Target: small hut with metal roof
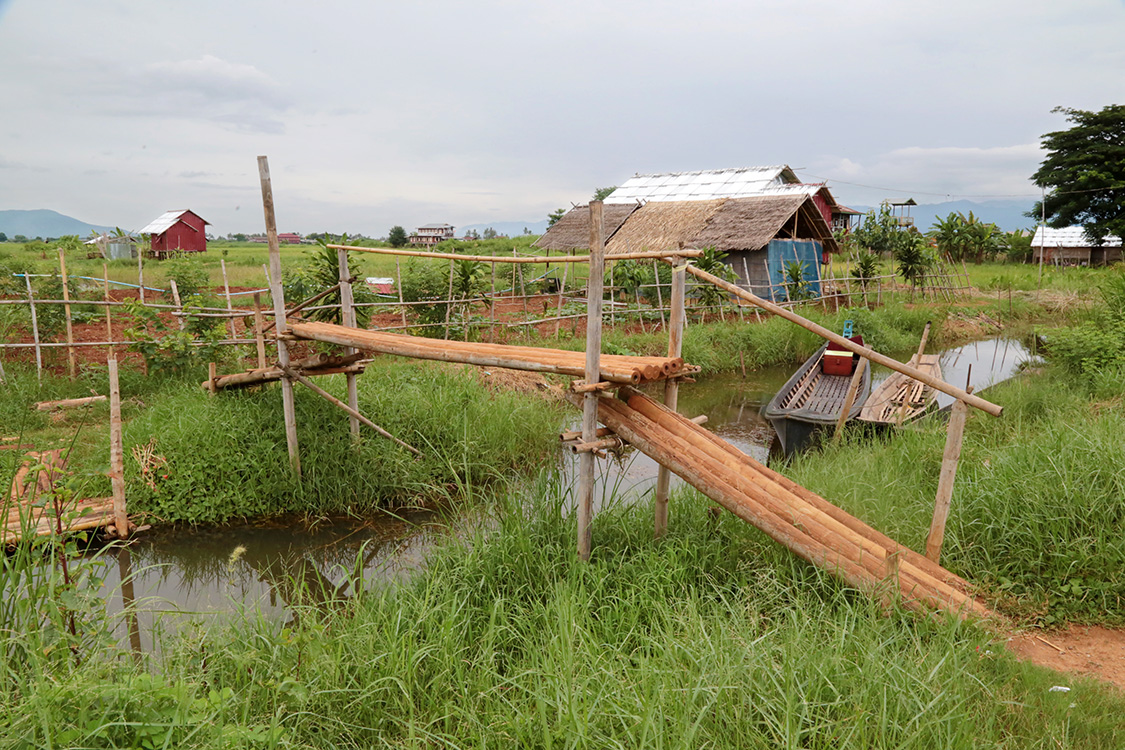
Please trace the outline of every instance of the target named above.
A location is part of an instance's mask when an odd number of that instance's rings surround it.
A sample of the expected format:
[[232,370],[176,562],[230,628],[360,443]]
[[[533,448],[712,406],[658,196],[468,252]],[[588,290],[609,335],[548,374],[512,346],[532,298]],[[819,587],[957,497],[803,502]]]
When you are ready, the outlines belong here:
[[1033,254],[1033,262],[1038,263],[1042,254],[1043,262],[1065,265],[1104,265],[1122,261],[1122,239],[1116,236],[1108,235],[1103,237],[1100,243],[1093,242],[1087,235],[1083,226],[1073,226],[1061,228],[1041,227],[1037,228],[1031,242]]
[[143,235],[150,235],[151,254],[160,259],[172,253],[185,252],[205,252],[207,248],[206,232],[205,228],[209,223],[190,210],[171,210],[164,213],[138,232]]

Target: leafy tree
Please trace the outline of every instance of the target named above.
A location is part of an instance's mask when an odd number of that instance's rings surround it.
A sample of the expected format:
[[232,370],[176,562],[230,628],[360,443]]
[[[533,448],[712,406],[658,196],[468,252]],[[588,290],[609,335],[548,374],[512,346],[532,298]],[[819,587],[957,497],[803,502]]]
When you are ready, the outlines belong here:
[[548,214],[548,227],[552,226],[560,220],[564,216],[566,212],[564,208],[559,208],[554,211]]
[[389,231],[387,237],[388,244],[395,248],[400,248],[405,246],[408,242],[408,238],[405,229],[399,225],[394,225]]
[[13,242],[20,243],[25,243],[29,241],[25,235],[20,234],[16,234],[12,239]]
[[[719,251],[713,247],[703,248],[703,255],[694,260],[694,265],[701,270],[730,282],[736,281],[737,277],[732,267],[722,260],[726,257],[726,251]],[[703,282],[694,286],[692,292],[698,299],[701,304],[709,307],[721,304],[726,298],[727,292],[708,282]]]
[[948,256],[955,261],[971,258],[977,263],[981,263],[987,257],[994,257],[1000,249],[999,239],[1002,233],[995,224],[983,222],[970,211],[968,216],[959,212],[951,213],[944,219],[938,219],[927,234],[929,238],[935,241],[938,252]]
[[617,186],[612,186],[608,187],[597,188],[591,200],[597,201],[601,201],[605,199],[617,189]]
[[[1042,138],[1042,146],[1048,153],[1032,178],[1038,186],[1055,189],[1046,198],[1047,223],[1052,227],[1083,226],[1089,240],[1099,245],[1106,234],[1125,236],[1125,105],[1109,105],[1097,112],[1058,107],[1052,111],[1064,113],[1072,125],[1069,129],[1045,134]],[[1038,219],[1043,208],[1042,202],[1038,202],[1028,217]]]
[[1006,252],[1008,262],[1022,263],[1029,262],[1033,254],[1032,247],[1033,231],[1015,231],[1001,236],[998,243],[1001,249]]
[[493,239],[497,238],[498,233],[495,229],[491,227],[487,227],[482,234],[482,238],[486,240]]
[[[338,252],[327,245],[335,241],[329,235],[318,240],[315,249],[305,250],[306,261],[301,265],[283,273],[283,287],[287,300],[298,301],[310,297],[339,283]],[[301,313],[312,320],[337,323],[342,323],[341,298],[338,289],[317,302],[316,307],[323,307],[327,309],[312,310]],[[362,303],[377,301],[375,297],[365,283],[352,283],[353,302]],[[371,307],[355,307],[356,320],[360,327],[366,327],[370,318]],[[349,255],[348,261],[349,275],[362,278],[354,258]],[[348,244],[348,234],[340,235],[338,244]]]
[[872,279],[878,275],[879,258],[875,254],[865,250],[861,250],[854,255],[855,265],[850,272],[854,278],[856,278],[863,292],[864,303],[867,304],[867,291]]
[[915,288],[919,285],[925,275],[933,265],[935,260],[928,244],[920,234],[903,232],[904,241],[898,242],[894,252],[894,258],[898,265],[900,275]]
[[7,236],[4,232],[0,232],[0,242],[5,242],[9,241]]

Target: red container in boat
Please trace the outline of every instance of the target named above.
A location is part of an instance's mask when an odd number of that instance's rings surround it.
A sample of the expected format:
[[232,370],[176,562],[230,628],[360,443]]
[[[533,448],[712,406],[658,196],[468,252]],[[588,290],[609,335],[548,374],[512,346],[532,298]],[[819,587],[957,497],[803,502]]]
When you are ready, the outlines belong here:
[[[828,375],[840,375],[849,376],[853,374],[858,360],[858,356],[849,351],[838,348],[831,345],[824,353],[822,363],[822,371]],[[863,347],[863,337],[858,335],[848,339]]]

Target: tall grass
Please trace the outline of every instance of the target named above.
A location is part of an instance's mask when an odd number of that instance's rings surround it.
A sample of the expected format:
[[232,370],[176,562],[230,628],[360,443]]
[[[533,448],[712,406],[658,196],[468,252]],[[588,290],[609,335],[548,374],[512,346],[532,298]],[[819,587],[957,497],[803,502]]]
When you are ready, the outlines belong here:
[[1065,694],[1047,692],[1061,677],[1017,663],[975,626],[882,612],[868,600],[792,557],[731,516],[709,522],[700,497],[686,492],[675,498],[671,533],[659,544],[651,539],[651,507],[612,507],[597,518],[595,554],[588,565],[575,561],[573,517],[559,513],[567,494],[556,485],[545,484],[524,504],[502,506],[492,526],[437,551],[420,577],[400,586],[367,590],[336,614],[304,608],[297,625],[281,628],[253,616],[218,633],[168,642],[155,676],[110,660],[22,675],[21,690],[5,697],[0,728],[18,746],[289,747],[575,747],[930,748],[934,747],[1119,748],[1125,738],[1119,719],[1125,700],[1108,690],[1080,680]]

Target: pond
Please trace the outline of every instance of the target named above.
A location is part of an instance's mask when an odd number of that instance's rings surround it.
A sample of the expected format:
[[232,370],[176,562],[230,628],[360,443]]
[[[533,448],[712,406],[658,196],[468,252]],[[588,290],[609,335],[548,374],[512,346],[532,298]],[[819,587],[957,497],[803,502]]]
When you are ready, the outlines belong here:
[[[420,568],[436,542],[478,521],[463,516],[450,518],[431,510],[406,510],[363,519],[278,519],[219,527],[154,529],[142,535],[125,550],[110,552],[87,561],[104,581],[103,588],[110,613],[119,613],[131,602],[132,618],[121,620],[119,633],[137,650],[151,649],[155,631],[180,629],[184,623],[204,625],[242,609],[259,612],[281,621],[292,615],[288,605],[300,585],[324,598],[346,596],[347,575],[360,566],[367,582],[394,582]],[[754,371],[745,378],[727,375],[703,379],[680,389],[679,410],[688,416],[707,415],[706,427],[760,461],[767,461],[774,436],[771,427],[760,415],[760,409],[789,378],[791,367]],[[945,380],[961,387],[970,382],[977,392],[1014,375],[1033,355],[1017,340],[995,338],[943,351],[940,362]],[[638,451],[627,451],[624,459],[599,461],[599,478],[595,491],[595,506],[611,496],[639,499],[654,489],[658,465]],[[575,475],[578,457],[565,452],[559,462],[564,481]],[[873,387],[890,373],[882,367],[873,370]],[[939,407],[952,403],[952,398],[938,394]],[[911,353],[898,353],[898,359],[906,360]],[[573,429],[577,419],[562,429]]]

